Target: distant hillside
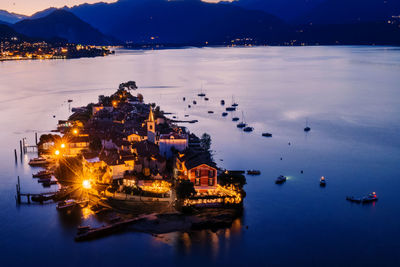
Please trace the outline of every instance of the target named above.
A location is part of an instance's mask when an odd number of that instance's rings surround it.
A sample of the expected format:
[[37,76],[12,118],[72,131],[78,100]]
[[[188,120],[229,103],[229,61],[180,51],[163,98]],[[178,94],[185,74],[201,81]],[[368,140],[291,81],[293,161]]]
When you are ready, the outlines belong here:
[[74,43],[89,44],[95,44],[104,45],[116,43],[115,39],[106,36],[96,29],[73,14],[64,10],[57,10],[42,18],[34,19],[27,19],[19,22],[13,25],[13,28],[17,31],[28,36],[33,37],[47,39],[62,38]]
[[390,24],[386,22],[362,22],[364,23],[342,24],[316,25],[308,26],[300,32],[296,38],[297,42],[302,42],[314,44],[317,43],[321,45],[329,45],[333,44],[346,45],[400,45],[400,23]]
[[217,43],[229,41],[236,38],[252,38],[268,42],[277,42],[286,38],[290,29],[283,21],[262,11],[247,10],[232,4],[215,4],[205,3],[198,0],[185,0],[177,1],[155,0],[139,1],[129,0],[121,0],[115,3],[109,4],[102,3],[96,4],[86,4],[74,7],[70,11],[100,30],[121,40],[142,43],[203,43],[207,41],[211,43]]
[[59,9],[52,7],[49,8],[35,13],[33,15],[28,18],[31,19],[37,19],[45,17],[49,15],[55,11]]
[[11,24],[15,23],[19,21],[27,18],[27,16],[18,14],[12,13],[9,12],[4,10],[0,10],[0,21],[6,22]]
[[10,26],[11,24],[4,21],[1,21],[0,19],[0,25],[6,25]]
[[232,3],[244,8],[256,10],[261,10],[274,15],[288,22],[292,22],[308,13],[319,4],[326,0],[238,0]]
[[17,33],[14,29],[9,26],[2,24],[0,24],[0,40],[8,40],[14,37],[17,37],[20,41],[21,39],[25,40],[27,38],[21,34]]
[[307,24],[311,23],[316,24],[344,24],[364,22],[383,21],[387,21],[392,15],[400,15],[400,0],[327,0],[320,4],[298,20],[297,22]]

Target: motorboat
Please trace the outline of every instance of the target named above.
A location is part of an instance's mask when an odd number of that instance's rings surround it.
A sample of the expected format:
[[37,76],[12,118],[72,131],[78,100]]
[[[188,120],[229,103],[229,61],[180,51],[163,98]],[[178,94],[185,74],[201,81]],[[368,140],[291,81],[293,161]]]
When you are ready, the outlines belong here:
[[286,176],[281,175],[279,176],[278,176],[275,182],[277,184],[281,184],[285,182],[286,182],[287,178]]
[[242,122],[238,124],[237,123],[237,128],[242,128],[246,127],[247,124],[243,122]]
[[41,171],[40,171],[34,174],[32,174],[33,178],[46,178],[51,177],[51,174],[52,176],[53,172],[47,170],[43,170]]
[[183,101],[187,100],[185,99],[187,98],[183,97]]
[[351,202],[362,203],[369,203],[374,202],[378,200],[378,198],[375,192],[373,192],[363,197],[358,197],[350,196],[346,197],[346,201],[347,200]]
[[208,111],[209,114],[213,114],[215,112],[213,111]]
[[222,115],[224,117],[228,115],[228,113],[227,112],[223,112]]
[[194,100],[193,103],[195,105],[198,103]]
[[204,99],[205,101],[209,101],[209,98],[205,97]]
[[226,111],[234,111],[237,109],[234,107],[228,107],[227,106]]
[[86,200],[81,201],[77,201],[73,199],[67,199],[69,200],[62,201],[57,204],[57,210],[70,210],[76,207],[79,208],[84,207],[88,205],[88,201]]
[[240,119],[238,117],[234,117],[233,116],[232,121],[238,121]]
[[255,129],[252,127],[246,127],[242,130],[245,132],[251,132]]
[[40,157],[36,158],[34,158],[30,160],[28,164],[31,166],[41,166],[46,165],[50,163],[47,159]]
[[305,132],[309,132],[311,129],[308,125],[308,120],[306,120],[306,127],[304,129]]
[[221,105],[225,105],[225,101],[223,100],[220,101]]
[[198,96],[201,97],[205,97],[207,95],[204,93],[199,93]]
[[323,175],[320,179],[320,186],[323,186],[321,187],[326,186],[326,180],[324,176]]
[[265,132],[267,133],[262,133],[262,136],[267,137],[272,137],[272,135],[273,134],[269,133]]

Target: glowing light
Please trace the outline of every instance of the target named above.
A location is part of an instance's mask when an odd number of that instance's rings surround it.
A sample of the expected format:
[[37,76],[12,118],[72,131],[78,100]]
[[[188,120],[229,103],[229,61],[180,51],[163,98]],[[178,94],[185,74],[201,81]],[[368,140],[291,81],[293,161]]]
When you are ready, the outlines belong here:
[[91,182],[88,180],[83,180],[82,184],[83,188],[87,189],[91,189]]
[[77,129],[73,129],[73,134],[77,135],[78,134],[78,130]]
[[151,186],[141,186],[141,189],[144,191],[155,193],[162,194],[166,193],[171,190],[171,184],[165,181],[154,181]]
[[63,142],[61,145],[61,148],[65,148],[65,144]]
[[56,150],[55,153],[56,156],[60,155],[60,151],[58,150]]
[[117,107],[118,103],[118,102],[114,100],[113,102],[112,100],[112,104],[114,108]]

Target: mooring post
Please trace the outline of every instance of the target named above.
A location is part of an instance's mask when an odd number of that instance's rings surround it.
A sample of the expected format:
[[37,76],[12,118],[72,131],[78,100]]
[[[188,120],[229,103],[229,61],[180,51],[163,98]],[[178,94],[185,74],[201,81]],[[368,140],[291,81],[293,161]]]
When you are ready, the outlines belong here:
[[28,194],[27,197],[28,204],[32,203],[30,201],[30,194]]
[[38,136],[36,131],[35,133],[35,143],[37,146],[38,142]]
[[16,164],[17,162],[17,153],[16,149],[14,149],[15,159]]
[[19,205],[21,202],[20,187],[20,182],[19,175],[17,179],[18,182],[16,186],[17,194],[17,201]]
[[23,152],[22,147],[22,140],[20,140],[20,149],[21,157]]

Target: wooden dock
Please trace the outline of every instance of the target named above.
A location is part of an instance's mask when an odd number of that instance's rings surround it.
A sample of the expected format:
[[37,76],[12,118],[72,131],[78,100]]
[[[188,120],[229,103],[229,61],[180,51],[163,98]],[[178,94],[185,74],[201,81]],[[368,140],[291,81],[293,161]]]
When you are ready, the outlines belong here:
[[16,193],[17,191],[16,199],[18,204],[21,204],[22,202],[22,197],[26,197],[26,203],[31,204],[32,200],[32,198],[42,199],[42,201],[38,201],[41,203],[47,200],[49,200],[57,194],[57,191],[53,192],[33,193],[23,193],[21,192],[20,179],[18,175],[18,182],[16,185]]

